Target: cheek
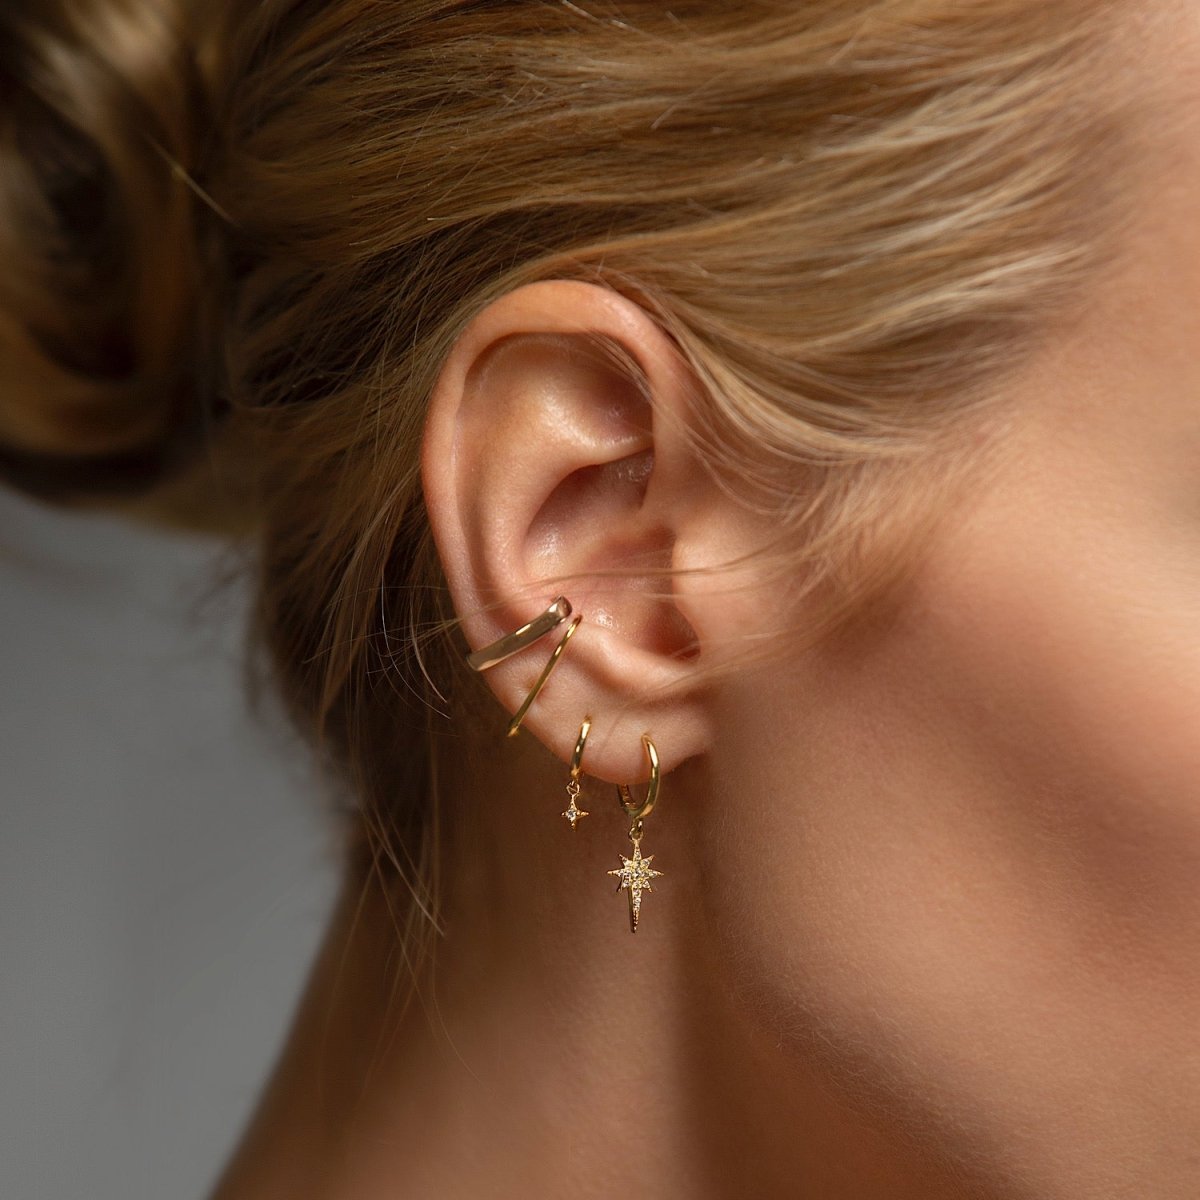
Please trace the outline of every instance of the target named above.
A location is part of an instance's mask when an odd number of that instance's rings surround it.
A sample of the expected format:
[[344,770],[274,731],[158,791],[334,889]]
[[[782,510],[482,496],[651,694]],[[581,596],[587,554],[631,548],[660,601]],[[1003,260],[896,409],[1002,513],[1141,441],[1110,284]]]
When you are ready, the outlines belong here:
[[1152,487],[1101,491],[1064,479],[1062,494],[1040,496],[1032,486],[1019,489],[1020,503],[986,505],[939,548],[919,583],[920,607],[913,615],[929,655],[929,678],[946,702],[946,725],[989,766],[1002,767],[1010,785],[1003,794],[1004,810],[1014,829],[1061,848],[1064,892],[1078,911],[1103,911],[1116,926],[1135,924],[1147,944],[1181,935],[1198,914],[1200,855],[1200,512],[1189,522],[1183,509],[1157,503]]
[[1026,1080],[1053,1073],[1066,1090],[1100,1040],[1119,1038],[1149,1057],[1184,1029],[1200,980],[1196,933],[1200,924],[1200,513],[1193,528],[1130,498],[1072,503],[1018,480],[937,541],[894,613],[873,627],[860,626],[797,666],[764,671],[726,692],[715,768],[720,792],[739,797],[738,817],[704,847],[712,921],[722,932],[743,993],[772,1030],[793,1030],[792,1044],[811,1056],[829,1048],[852,1089],[902,1095],[911,1113],[949,1108],[961,1118],[1020,1096]]

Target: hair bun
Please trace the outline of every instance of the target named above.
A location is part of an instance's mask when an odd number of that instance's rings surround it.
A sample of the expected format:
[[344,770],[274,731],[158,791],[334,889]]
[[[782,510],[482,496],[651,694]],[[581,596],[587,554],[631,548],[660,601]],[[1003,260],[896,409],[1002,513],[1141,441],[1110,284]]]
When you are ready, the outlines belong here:
[[197,288],[200,272],[188,175],[199,91],[184,39],[167,4],[146,0],[123,3],[18,3],[0,12],[0,417],[0,469],[13,481],[32,490],[77,493],[145,486],[187,455],[205,421]]

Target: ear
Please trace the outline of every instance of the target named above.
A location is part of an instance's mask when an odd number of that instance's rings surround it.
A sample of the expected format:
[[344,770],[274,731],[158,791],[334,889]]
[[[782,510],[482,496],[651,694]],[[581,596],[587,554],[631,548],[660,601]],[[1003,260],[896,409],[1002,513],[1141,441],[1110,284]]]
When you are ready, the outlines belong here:
[[[585,773],[614,783],[645,780],[648,770],[640,735],[647,732],[656,743],[664,773],[709,748],[711,715],[701,680],[704,655],[697,629],[711,619],[685,581],[654,572],[730,558],[729,498],[697,463],[685,429],[696,383],[674,342],[640,306],[609,289],[584,282],[557,280],[525,285],[501,296],[473,319],[447,357],[431,398],[422,456],[423,483],[429,519],[454,604],[470,647],[481,647],[538,615],[561,592],[583,619],[521,726],[567,762],[584,716],[594,720],[584,763]],[[565,623],[545,638],[486,672],[484,677],[508,715],[520,706],[566,628]],[[598,352],[601,340],[621,351],[616,357]]]

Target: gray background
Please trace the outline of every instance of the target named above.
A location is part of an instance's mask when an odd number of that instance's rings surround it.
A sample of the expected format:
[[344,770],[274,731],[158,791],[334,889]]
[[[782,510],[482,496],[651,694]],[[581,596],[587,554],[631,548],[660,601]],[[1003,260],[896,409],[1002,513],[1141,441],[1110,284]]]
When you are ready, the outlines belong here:
[[242,686],[245,588],[219,584],[231,565],[229,550],[218,541],[169,535],[103,516],[56,511],[0,490],[0,1196],[7,1200],[197,1200],[205,1194],[245,1120],[276,1053],[331,906],[336,882],[336,829],[305,750],[273,711],[251,714]]

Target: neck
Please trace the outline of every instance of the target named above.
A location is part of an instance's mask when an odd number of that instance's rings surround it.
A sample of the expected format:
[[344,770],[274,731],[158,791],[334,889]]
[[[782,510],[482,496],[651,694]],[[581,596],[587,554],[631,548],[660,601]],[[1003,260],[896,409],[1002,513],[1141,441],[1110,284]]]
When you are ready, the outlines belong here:
[[[409,1196],[601,1195],[723,1197],[959,1197],[966,1193],[892,1130],[856,1116],[833,1089],[762,1033],[729,990],[730,966],[711,950],[700,881],[688,876],[687,806],[662,805],[647,825],[643,849],[665,873],[643,903],[638,933],[630,935],[626,900],[605,872],[631,850],[609,788],[596,787],[580,800],[592,813],[574,832],[556,814],[566,801],[537,766],[518,767],[509,796],[467,805],[477,831],[455,837],[448,878],[446,930],[410,1004],[396,1004],[406,990],[393,914],[399,890],[356,879],[346,888],[276,1078],[215,1200],[358,1200],[401,1191]],[[529,796],[547,797],[535,814]]]

